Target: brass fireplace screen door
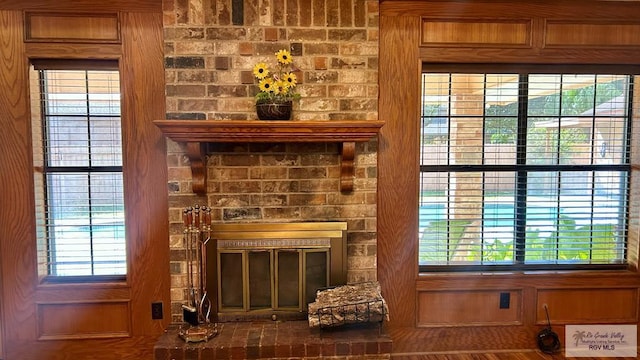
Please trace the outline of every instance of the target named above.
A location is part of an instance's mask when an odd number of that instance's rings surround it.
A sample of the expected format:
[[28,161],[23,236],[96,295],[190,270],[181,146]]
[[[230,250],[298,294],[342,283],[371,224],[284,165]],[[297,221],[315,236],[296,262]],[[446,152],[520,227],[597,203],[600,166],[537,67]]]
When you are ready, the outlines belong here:
[[306,318],[307,304],[314,301],[316,290],[327,287],[346,283],[346,222],[305,222],[303,223],[264,223],[220,224],[214,225],[210,235],[216,245],[207,247],[209,259],[215,257],[217,264],[208,261],[207,278],[207,287],[217,289],[217,314],[219,321],[264,318],[281,319]]

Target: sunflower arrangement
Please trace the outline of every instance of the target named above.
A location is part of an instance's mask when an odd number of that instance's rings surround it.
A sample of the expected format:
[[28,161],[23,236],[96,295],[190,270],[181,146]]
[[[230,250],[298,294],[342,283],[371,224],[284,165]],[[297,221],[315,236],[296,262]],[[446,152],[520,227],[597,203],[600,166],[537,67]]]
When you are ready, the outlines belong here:
[[260,62],[255,65],[252,72],[258,81],[258,86],[260,91],[256,94],[256,104],[271,103],[283,103],[299,99],[300,95],[295,90],[297,83],[297,76],[293,72],[293,59],[289,51],[282,49],[275,53],[277,61],[276,69],[273,72],[265,62]]

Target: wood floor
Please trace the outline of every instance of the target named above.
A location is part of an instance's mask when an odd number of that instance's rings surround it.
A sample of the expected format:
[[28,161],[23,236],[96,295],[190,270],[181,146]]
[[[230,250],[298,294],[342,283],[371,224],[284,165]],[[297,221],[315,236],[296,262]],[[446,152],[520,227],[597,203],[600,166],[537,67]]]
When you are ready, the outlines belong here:
[[[537,350],[514,352],[509,351],[501,352],[466,352],[462,353],[454,352],[448,352],[428,354],[421,355],[417,354],[392,354],[391,359],[394,360],[548,360],[565,359],[564,352],[552,355],[546,354]],[[572,359],[586,360],[605,359],[624,359],[635,360],[635,357],[621,358],[623,357],[613,358],[581,357],[579,358],[569,358]]]

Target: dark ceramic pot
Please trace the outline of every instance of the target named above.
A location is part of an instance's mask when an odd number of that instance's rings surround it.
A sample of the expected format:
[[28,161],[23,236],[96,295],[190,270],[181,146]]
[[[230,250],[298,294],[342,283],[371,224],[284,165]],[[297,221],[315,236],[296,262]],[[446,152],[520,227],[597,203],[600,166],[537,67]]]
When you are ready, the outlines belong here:
[[289,101],[284,103],[266,103],[256,104],[256,109],[259,120],[290,120],[291,116],[292,108],[292,103],[293,102]]

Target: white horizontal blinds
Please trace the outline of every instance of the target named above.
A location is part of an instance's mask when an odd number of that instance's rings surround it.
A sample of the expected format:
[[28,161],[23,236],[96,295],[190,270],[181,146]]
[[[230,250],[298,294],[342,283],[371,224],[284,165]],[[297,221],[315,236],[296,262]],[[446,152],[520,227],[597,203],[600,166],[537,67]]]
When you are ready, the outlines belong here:
[[530,86],[555,95],[541,99],[530,96],[528,102],[526,160],[527,165],[556,165],[563,166],[557,171],[529,171],[526,184],[529,202],[546,209],[555,217],[554,224],[548,224],[540,221],[527,227],[526,262],[566,262],[615,263],[624,261],[626,230],[626,213],[628,169],[620,166],[627,164],[627,134],[629,114],[629,95],[630,77],[618,75],[587,75],[575,74],[553,75],[532,75],[528,76]]
[[625,75],[425,73],[423,77],[420,158],[419,241],[419,264],[426,266],[449,265],[489,265],[549,267],[624,263],[625,255],[628,167],[627,157],[630,77]]
[[36,207],[40,215],[41,225],[39,235],[46,240],[39,240],[41,269],[47,271],[46,275],[59,276],[126,275],[126,250],[123,191],[120,92],[119,74],[116,63],[35,62],[33,74],[38,78],[40,116],[38,124],[42,141],[33,141],[40,147],[35,149],[36,185],[42,186],[42,190],[37,192]]

